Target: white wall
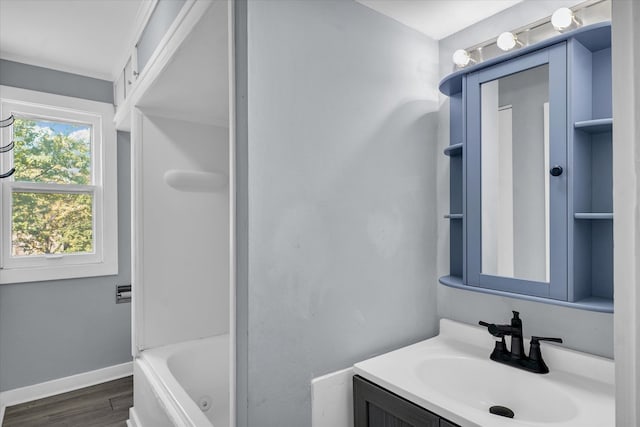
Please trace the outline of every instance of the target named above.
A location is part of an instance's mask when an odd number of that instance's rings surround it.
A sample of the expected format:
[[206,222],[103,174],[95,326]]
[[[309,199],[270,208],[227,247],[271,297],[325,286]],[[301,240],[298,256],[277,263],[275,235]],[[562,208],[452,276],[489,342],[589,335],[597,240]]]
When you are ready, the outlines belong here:
[[136,302],[136,310],[142,308],[140,317],[136,312],[137,345],[146,348],[225,333],[229,331],[229,222],[228,185],[216,192],[183,192],[170,187],[164,180],[165,171],[173,169],[210,172],[219,171],[228,176],[228,129],[141,114],[140,133],[134,127],[133,144],[142,144],[142,194],[134,196],[143,198],[142,229],[142,286],[135,288],[136,296],[141,295],[142,301]]
[[[492,322],[504,322],[510,319],[512,310],[519,310],[524,321],[525,335],[562,337],[566,347],[608,357],[613,357],[613,315],[586,311],[527,301],[454,289],[439,284],[438,291],[438,316],[473,324],[481,320]],[[524,2],[439,41],[441,78],[452,71],[451,56],[456,49],[469,47],[494,37],[501,32],[517,28],[549,15],[558,7],[575,4],[579,2],[561,0],[553,1],[542,0]],[[447,212],[449,204],[449,160],[444,156],[438,156],[438,212]],[[449,238],[448,221],[438,220],[438,275],[447,275],[449,270]],[[449,144],[449,104],[446,97],[442,95],[438,119],[438,138],[439,152]]]

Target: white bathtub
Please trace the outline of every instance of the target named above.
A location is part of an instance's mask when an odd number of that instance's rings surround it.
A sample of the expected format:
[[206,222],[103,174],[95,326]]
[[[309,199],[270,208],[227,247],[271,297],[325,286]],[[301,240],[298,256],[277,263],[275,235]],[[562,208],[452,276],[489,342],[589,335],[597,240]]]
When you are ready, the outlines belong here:
[[160,347],[143,351],[134,363],[134,406],[131,410],[129,425],[133,427],[229,427],[229,335],[222,335],[213,337]]

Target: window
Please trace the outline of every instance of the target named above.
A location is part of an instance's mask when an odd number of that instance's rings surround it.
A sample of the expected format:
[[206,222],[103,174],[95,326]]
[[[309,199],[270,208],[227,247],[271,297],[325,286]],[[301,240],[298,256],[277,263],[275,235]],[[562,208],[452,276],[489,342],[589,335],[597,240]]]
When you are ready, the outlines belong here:
[[0,86],[0,119],[14,115],[14,125],[1,130],[0,147],[14,142],[14,150],[0,154],[0,172],[15,167],[15,174],[1,181],[0,190],[1,207],[0,212],[0,283],[12,283],[117,274],[117,210],[116,137],[113,122],[113,105],[8,87]]

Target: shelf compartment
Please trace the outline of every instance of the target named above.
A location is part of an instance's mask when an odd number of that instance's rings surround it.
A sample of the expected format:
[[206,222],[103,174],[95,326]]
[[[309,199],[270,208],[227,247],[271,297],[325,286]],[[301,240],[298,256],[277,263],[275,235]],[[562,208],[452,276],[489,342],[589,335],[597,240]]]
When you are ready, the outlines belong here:
[[463,143],[459,143],[451,145],[444,149],[444,154],[448,156],[458,156],[462,154],[463,147]]
[[613,118],[605,118],[603,119],[598,119],[582,121],[576,121],[574,124],[574,128],[588,133],[596,133],[611,132],[612,128]]
[[579,220],[612,220],[613,218],[613,213],[604,213],[582,212],[577,212],[575,213],[574,214],[574,219]]

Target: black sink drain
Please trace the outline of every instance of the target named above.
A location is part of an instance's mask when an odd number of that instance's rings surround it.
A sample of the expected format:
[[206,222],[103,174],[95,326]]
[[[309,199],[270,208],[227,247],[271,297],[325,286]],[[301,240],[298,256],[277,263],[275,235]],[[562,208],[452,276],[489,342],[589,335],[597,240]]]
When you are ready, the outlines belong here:
[[490,413],[496,415],[509,418],[513,418],[515,414],[512,410],[506,407],[497,405],[496,406],[492,406],[489,410]]

